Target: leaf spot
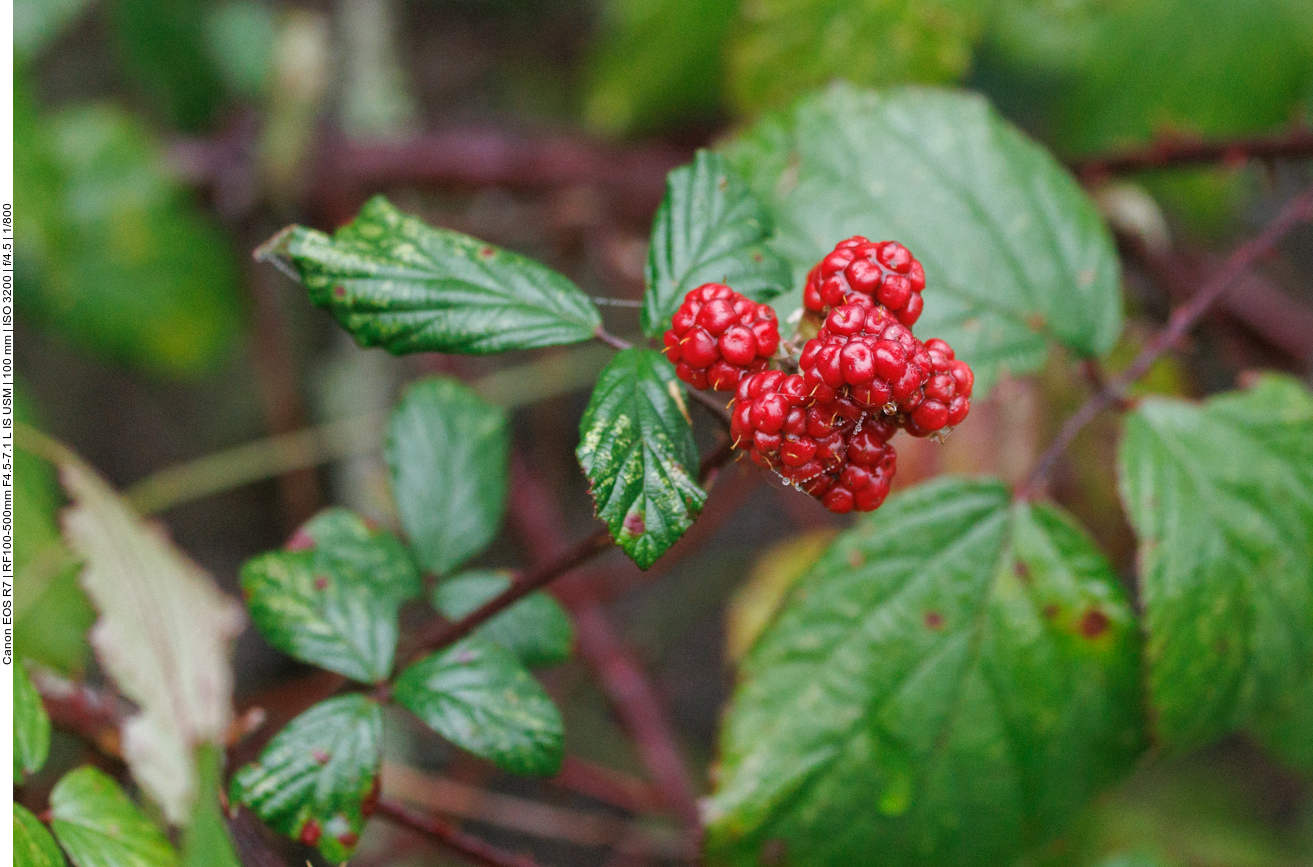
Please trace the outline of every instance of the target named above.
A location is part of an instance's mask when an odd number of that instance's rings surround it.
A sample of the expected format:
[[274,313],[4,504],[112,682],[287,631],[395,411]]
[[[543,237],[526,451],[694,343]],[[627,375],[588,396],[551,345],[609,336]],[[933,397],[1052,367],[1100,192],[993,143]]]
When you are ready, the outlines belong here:
[[1033,580],[1029,566],[1023,561],[1019,560],[1014,563],[1014,572],[1019,581],[1026,586],[1030,586],[1033,582]]
[[298,529],[288,540],[285,545],[285,549],[290,552],[309,550],[313,548],[315,544],[313,537],[303,529]]
[[624,531],[633,536],[640,536],[644,534],[646,527],[643,513],[637,509],[628,513],[624,519],[622,524]]
[[933,610],[927,610],[924,615],[925,626],[931,630],[937,631],[943,628],[944,622],[943,616],[939,611]]
[[298,840],[305,845],[312,846],[316,845],[321,835],[321,826],[317,819],[312,817],[308,819],[301,829],[298,835]]
[[492,258],[495,254],[495,249],[489,245],[485,245],[479,250],[478,254],[481,259],[487,260]]
[[334,286],[332,291],[335,298],[339,300],[345,300],[347,296],[347,290],[343,285],[339,284]]
[[1028,316],[1026,321],[1029,328],[1036,332],[1043,332],[1047,326],[1047,319],[1040,313],[1036,312]]
[[318,765],[323,766],[329,762],[330,757],[327,751],[317,748],[312,751],[312,758]]
[[1095,639],[1108,630],[1110,621],[1106,614],[1097,609],[1090,609],[1082,616],[1079,626],[1081,634],[1088,639]]
[[1049,603],[1043,607],[1042,614],[1046,620],[1053,620],[1060,614],[1060,608],[1057,604]]
[[316,575],[314,579],[314,586],[316,590],[322,592],[328,589],[329,583],[329,579],[323,575]]
[[861,568],[865,563],[865,559],[861,551],[854,549],[847,555],[847,561],[851,568],[856,569]]

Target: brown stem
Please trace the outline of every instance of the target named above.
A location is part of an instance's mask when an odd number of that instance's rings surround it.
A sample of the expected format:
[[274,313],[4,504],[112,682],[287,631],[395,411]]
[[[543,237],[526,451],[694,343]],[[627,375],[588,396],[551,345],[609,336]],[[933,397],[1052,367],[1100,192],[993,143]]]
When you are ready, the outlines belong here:
[[655,691],[643,673],[642,667],[620,639],[601,604],[595,600],[580,601],[570,607],[579,651],[594,670],[604,691],[609,697],[624,727],[631,735],[639,754],[666,806],[692,831],[700,828],[697,794],[671,725]]
[[1126,388],[1145,374],[1156,359],[1179,341],[1236,280],[1253,264],[1268,253],[1298,224],[1313,220],[1313,186],[1293,198],[1260,234],[1236,248],[1221,269],[1186,303],[1173,312],[1166,326],[1148,343],[1125,371],[1105,387],[1094,394],[1068,419],[1051,445],[1040,458],[1030,476],[1016,494],[1019,499],[1032,499],[1039,495],[1048,477],[1065,451],[1084,427],[1101,412],[1125,396]]
[[[701,832],[696,790],[678,745],[677,737],[657,694],[644,673],[641,665],[621,640],[597,595],[584,591],[565,597],[575,626],[579,653],[590,665],[635,744],[640,757],[666,807],[683,821],[694,843]],[[542,561],[565,529],[548,490],[533,473],[526,462],[518,458],[511,464],[516,495],[510,507],[510,521],[528,544],[533,559]]]
[[1075,162],[1071,167],[1082,180],[1093,181],[1115,174],[1182,166],[1217,163],[1237,164],[1252,159],[1304,159],[1313,157],[1313,130],[1297,128],[1279,134],[1218,141],[1205,141],[1180,138],[1161,138],[1146,147],[1109,155],[1099,155]]
[[540,867],[530,855],[508,852],[493,846],[479,838],[465,833],[455,826],[441,819],[421,813],[403,805],[389,800],[380,800],[378,807],[378,815],[394,823],[422,834],[440,843],[474,863],[486,867]]

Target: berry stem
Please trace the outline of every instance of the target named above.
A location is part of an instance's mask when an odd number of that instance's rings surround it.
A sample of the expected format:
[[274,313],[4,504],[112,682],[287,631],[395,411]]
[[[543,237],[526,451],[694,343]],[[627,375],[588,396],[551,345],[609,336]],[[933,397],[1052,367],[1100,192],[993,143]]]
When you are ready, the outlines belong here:
[[594,333],[595,338],[599,341],[620,351],[632,348],[631,343],[608,332],[604,327],[599,325]]
[[1145,347],[1125,371],[1094,394],[1067,421],[1049,447],[1039,459],[1032,473],[1016,494],[1018,499],[1029,500],[1039,496],[1049,476],[1066,450],[1085,426],[1105,409],[1125,398],[1127,388],[1146,373],[1155,360],[1181,339],[1236,280],[1254,263],[1267,254],[1299,224],[1313,220],[1313,185],[1291,200],[1260,234],[1236,248],[1213,279],[1207,282],[1190,300],[1172,313],[1167,324]]

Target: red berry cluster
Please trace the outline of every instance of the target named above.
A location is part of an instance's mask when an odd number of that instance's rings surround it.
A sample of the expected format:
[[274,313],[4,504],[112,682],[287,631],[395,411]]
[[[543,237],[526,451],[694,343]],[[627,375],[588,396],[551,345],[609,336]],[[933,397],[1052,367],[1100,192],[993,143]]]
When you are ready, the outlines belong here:
[[764,370],[780,343],[776,314],[770,306],[756,303],[721,284],[708,283],[689,292],[672,319],[672,328],[664,334],[665,354],[676,367],[677,376],[696,388],[733,391],[746,374]]
[[867,512],[878,507],[887,496],[895,467],[895,452],[888,442],[897,428],[887,417],[869,415],[850,399],[837,396],[827,403],[816,399],[802,376],[773,370],[747,376],[739,386],[731,419],[731,435],[736,445],[748,451],[755,464],[774,470],[781,478],[820,500],[831,511],[843,513],[855,509]]
[[664,337],[666,352],[681,379],[698,388],[736,389],[730,428],[735,446],[747,450],[753,461],[815,497],[833,512],[872,511],[886,499],[895,469],[895,451],[889,440],[899,428],[921,438],[958,425],[969,412],[973,373],[943,340],[919,341],[910,329],[921,313],[925,277],[921,266],[903,245],[855,237],[842,242],[810,272],[804,295],[805,308],[825,317],[818,333],[803,346],[796,374],[764,369],[780,344],[775,313],[718,284],[707,284],[689,293]]
[[925,276],[922,266],[903,245],[895,241],[873,242],[861,236],[855,236],[840,243],[810,271],[804,293],[804,306],[811,311],[822,314],[827,308],[840,306],[860,295],[882,306],[896,317],[899,322],[910,328],[920,316],[923,305],[921,293],[925,286]]

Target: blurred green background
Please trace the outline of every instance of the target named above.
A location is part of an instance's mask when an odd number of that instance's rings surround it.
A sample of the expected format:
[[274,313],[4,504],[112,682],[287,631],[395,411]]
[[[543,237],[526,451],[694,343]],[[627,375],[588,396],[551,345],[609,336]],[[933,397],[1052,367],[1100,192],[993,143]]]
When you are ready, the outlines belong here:
[[[972,88],[1069,163],[1166,139],[1226,140],[1307,128],[1313,120],[1313,2],[1300,0],[323,0],[15,0],[15,127],[19,415],[67,441],[122,487],[147,479],[173,535],[231,590],[239,564],[328,502],[394,520],[377,447],[378,420],[403,382],[430,371],[474,379],[515,405],[516,447],[559,497],[569,527],[582,535],[592,515],[573,452],[586,389],[606,356],[590,349],[552,350],[506,358],[392,357],[356,349],[289,279],[250,260],[251,249],[293,221],[331,229],[377,191],[430,220],[533,255],[568,274],[595,297],[639,298],[647,232],[666,171],[745,124],[838,77],[874,87],[911,82]],[[1313,864],[1313,787],[1238,739],[1143,773],[1095,804],[1076,829],[1027,863],[1180,867]],[[647,575],[609,559],[614,611],[658,682],[703,780],[730,677],[724,651],[730,594],[780,581],[750,566],[781,535],[828,530],[842,522],[733,471],[698,540]],[[1127,250],[1126,289],[1131,323],[1109,367],[1125,363],[1176,299],[1169,271],[1204,276],[1235,241],[1255,232],[1288,192],[1313,179],[1308,160],[1238,161],[1085,180]],[[1231,385],[1244,369],[1275,366],[1308,378],[1313,366],[1313,240],[1305,230],[1257,277],[1275,315],[1226,304],[1179,354],[1155,368],[1147,390],[1199,396]],[[89,667],[84,634],[91,617],[53,523],[59,496],[48,468],[26,457],[18,475],[19,652],[73,673]],[[987,471],[1015,481],[1087,388],[1075,367],[1059,357],[1039,379],[1005,382],[947,449],[900,454],[900,486],[942,471]],[[1081,439],[1055,491],[1130,575],[1133,547],[1111,485],[1112,426],[1092,427]],[[633,770],[639,763],[582,667],[567,664],[548,679],[565,709],[572,752]],[[280,689],[304,672],[248,634],[238,649],[239,688],[246,700],[275,706]],[[481,827],[491,837],[534,848],[549,863],[608,864],[607,854]],[[605,310],[612,332],[635,335],[637,312],[619,305]],[[515,565],[520,543],[511,535],[486,565]],[[407,760],[440,765],[450,757],[414,747]],[[300,450],[275,436],[318,429]],[[368,838],[360,858],[378,858],[390,842]]]

